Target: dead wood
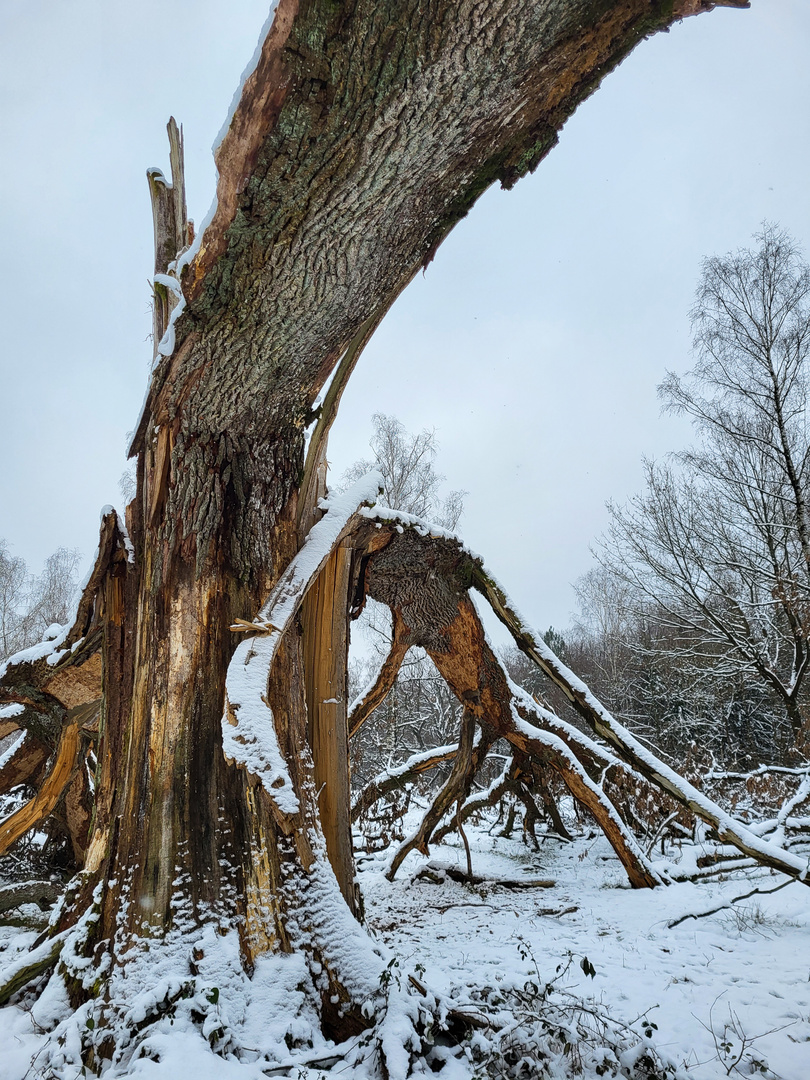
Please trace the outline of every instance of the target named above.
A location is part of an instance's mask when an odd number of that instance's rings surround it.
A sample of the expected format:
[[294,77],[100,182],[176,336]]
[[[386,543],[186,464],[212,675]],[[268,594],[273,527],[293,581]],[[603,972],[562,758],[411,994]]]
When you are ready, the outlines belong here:
[[755,888],[745,893],[732,898],[728,901],[706,911],[695,913],[688,913],[667,923],[667,928],[672,929],[688,919],[697,919],[710,916],[724,910],[729,910],[731,906],[755,895],[765,895],[777,892],[794,883],[794,879],[789,879],[774,887],[767,889]]
[[[511,3],[472,19],[416,0],[353,0],[339,5],[281,0],[216,155],[219,175],[215,213],[181,279],[186,306],[156,368],[132,447],[138,458],[138,489],[129,512],[135,568],[97,563],[97,579],[65,644],[68,652],[49,677],[86,663],[91,633],[100,628],[104,678],[95,825],[80,893],[65,920],[76,919],[101,884],[101,910],[84,947],[116,965],[129,952],[127,938],[159,937],[173,921],[172,901],[180,898],[196,918],[214,909],[238,931],[245,965],[264,952],[294,950],[288,926],[315,926],[307,882],[317,858],[318,819],[306,719],[306,682],[299,615],[305,595],[342,537],[333,537],[317,567],[297,561],[299,505],[308,516],[311,487],[300,493],[303,440],[313,403],[335,365],[403,288],[485,190],[496,180],[509,187],[543,160],[572,112],[644,36],[710,4],[709,0]],[[350,992],[316,942],[309,955],[318,976],[326,1033],[339,1042],[369,1023]],[[156,227],[156,264],[162,268],[183,243],[181,184],[154,184],[166,226]],[[439,596],[439,612],[425,612],[423,639],[437,654],[451,644],[442,614],[448,600],[452,623],[465,587]],[[256,637],[236,645],[227,627],[254,611],[270,590],[272,612],[262,612]],[[100,696],[75,677],[55,683],[60,708],[81,706]],[[219,723],[229,668],[258,659],[251,687],[229,677],[225,724]],[[172,179],[182,172],[180,140],[172,145]],[[313,451],[313,474],[324,459],[321,435]],[[60,723],[59,770],[67,731]],[[111,561],[127,557],[115,544]],[[62,701],[71,689],[83,700]]]
[[[102,518],[97,558],[79,601],[73,624],[57,650],[42,649],[38,659],[31,659],[28,650],[7,660],[0,681],[0,702],[21,704],[24,710],[13,718],[16,725],[26,732],[25,740],[0,773],[0,792],[17,783],[28,783],[38,788],[36,796],[0,824],[0,852],[5,852],[13,843],[56,811],[56,828],[69,837],[77,865],[82,866],[86,850],[92,810],[89,780],[84,767],[84,745],[97,739],[103,688],[101,653],[109,626],[119,625],[123,618],[122,594],[117,584],[128,567],[127,541],[114,511]],[[53,759],[49,770],[45,770],[48,758]]]
[[42,778],[42,774],[51,752],[50,748],[27,731],[22,732],[13,752],[0,769],[0,794],[6,793],[16,786],[27,783],[37,785]]
[[477,718],[475,711],[465,706],[458,748],[450,775],[424,815],[417,831],[399,847],[392,860],[391,866],[386,876],[392,880],[406,856],[415,848],[425,855],[429,854],[429,844],[435,828],[454,803],[466,798],[474,778],[491,747],[498,738],[497,734],[487,726],[482,726],[480,741],[475,743],[475,733]]
[[714,827],[721,839],[731,844],[756,861],[810,885],[806,862],[799,857],[759,838],[654,755],[617,722],[581,681],[558,659],[543,641],[532,634],[512,608],[506,595],[479,563],[472,571],[473,585],[489,602],[497,616],[510,632],[519,648],[563,691],[571,704],[592,730],[608,744],[632,768],[683,805],[693,814]]
[[7,885],[0,888],[0,913],[4,913],[18,908],[25,905],[36,904],[42,911],[50,908],[56,900],[64,891],[64,884],[56,881],[40,881],[34,880]]
[[472,815],[488,807],[496,805],[513,786],[516,782],[512,772],[515,763],[510,760],[501,774],[486,791],[480,792],[468,798],[453,820],[449,821],[440,827],[435,833],[433,839],[435,843],[441,843],[452,832],[456,829],[459,816],[462,823],[469,819]]
[[18,810],[0,822],[0,854],[4,854],[9,848],[14,843],[30,829],[39,824],[52,812],[72,777],[77,766],[79,743],[79,729],[76,721],[68,721],[65,725],[52,767],[43,781],[36,796]]
[[517,891],[525,889],[544,888],[552,888],[556,886],[556,881],[549,879],[507,879],[482,877],[452,866],[443,866],[439,867],[429,867],[422,871],[417,877],[423,877],[432,872],[437,874],[437,880],[441,880],[439,873],[455,881],[464,884],[483,885]]
[[[544,711],[526,695],[517,698],[507,675],[491,648],[466,590],[477,565],[457,542],[429,536],[429,525],[423,523],[418,531],[412,526],[399,533],[392,528],[389,543],[370,557],[365,581],[369,596],[386,604],[401,617],[415,644],[422,645],[460,702],[491,728],[496,737],[505,737],[521,751],[558,772],[577,800],[591,812],[615,849],[634,887],[651,887],[661,882],[611,803],[569,747],[557,734],[536,728],[524,719],[528,712],[542,720]],[[407,852],[425,841],[425,826],[399,850],[390,870],[394,873]],[[455,798],[444,795],[446,810]]]
[[366,689],[361,699],[354,704],[349,715],[349,737],[353,737],[364,723],[385,700],[393,687],[410,645],[405,625],[396,612],[393,615],[392,638],[391,647],[379,671],[375,683]]
[[328,857],[344,898],[355,915],[359,909],[356,894],[351,828],[347,714],[348,674],[348,599],[352,551],[345,543],[335,547],[325,565],[307,594],[302,611],[303,636],[302,642],[307,712],[307,738],[312,753],[314,782],[318,796],[319,811]]
[[27,963],[24,958],[13,966],[12,970],[7,973],[0,972],[0,1006],[7,1004],[11,997],[39,976],[54,966],[58,960],[64,943],[61,937],[44,943],[32,950]]
[[458,743],[437,748],[433,751],[423,752],[413,755],[402,764],[385,773],[378,775],[361,792],[352,806],[351,815],[352,822],[356,821],[364,814],[368,812],[375,803],[393,791],[401,790],[425,773],[454,758],[458,750]]

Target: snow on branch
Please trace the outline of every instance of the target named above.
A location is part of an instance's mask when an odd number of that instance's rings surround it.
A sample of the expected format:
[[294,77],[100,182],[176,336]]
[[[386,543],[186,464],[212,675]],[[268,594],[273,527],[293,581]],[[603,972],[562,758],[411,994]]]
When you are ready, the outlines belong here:
[[499,619],[511,633],[518,646],[566,695],[572,705],[596,734],[605,740],[623,759],[700,818],[714,827],[721,838],[757,861],[810,885],[808,860],[758,836],[679,775],[643,745],[622,725],[615,719],[582,681],[561,662],[541,638],[535,636],[513,606],[506,593],[479,562],[472,582],[490,604]]
[[311,529],[303,546],[284,572],[252,623],[240,622],[231,629],[255,630],[255,634],[239,644],[229,665],[226,680],[226,700],[222,724],[224,753],[226,757],[260,778],[263,786],[283,814],[296,814],[299,809],[299,802],[277,741],[272,710],[267,701],[267,690],[273,661],[285,632],[299,610],[307,593],[326,563],[331,553],[356,525],[358,507],[375,502],[380,488],[380,474],[372,471],[342,494],[322,501],[321,508],[327,512]]

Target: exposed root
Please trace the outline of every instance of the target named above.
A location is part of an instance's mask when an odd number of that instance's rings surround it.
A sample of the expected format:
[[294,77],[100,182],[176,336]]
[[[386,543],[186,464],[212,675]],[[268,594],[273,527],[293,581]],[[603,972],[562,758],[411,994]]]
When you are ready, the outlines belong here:
[[7,1004],[12,997],[30,983],[56,964],[63,948],[65,934],[42,941],[33,949],[16,958],[10,965],[0,972],[0,1006]]

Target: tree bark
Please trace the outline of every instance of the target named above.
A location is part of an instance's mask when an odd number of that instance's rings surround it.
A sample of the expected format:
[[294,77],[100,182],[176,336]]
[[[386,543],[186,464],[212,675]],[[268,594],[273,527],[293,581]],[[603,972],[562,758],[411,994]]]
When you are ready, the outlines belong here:
[[[344,353],[355,361],[369,330],[485,190],[497,180],[508,188],[545,158],[566,118],[641,39],[683,16],[716,6],[711,0],[502,0],[493,4],[364,0],[338,5],[322,0],[282,0],[218,152],[217,206],[197,248],[176,263],[183,295],[173,312],[168,292],[156,306],[156,366],[131,448],[138,459],[137,497],[128,509],[129,555],[104,567],[95,603],[103,608],[103,690],[96,805],[83,882],[59,926],[82,928],[81,949],[105,975],[102,986],[88,985],[77,968],[65,967],[74,1003],[94,997],[97,1016],[88,1063],[111,1054],[119,1006],[110,989],[116,972],[136,963],[141,943],[209,924],[238,935],[245,969],[268,950],[301,950],[309,957],[327,1031],[339,1039],[367,1024],[358,1007],[376,984],[376,969],[353,981],[317,918],[326,898],[349,885],[344,821],[343,720],[329,728],[324,686],[338,691],[337,661],[323,646],[339,639],[342,614],[312,596],[304,639],[297,623],[288,624],[260,697],[270,711],[282,772],[274,782],[239,756],[225,759],[221,721],[227,673],[237,643],[230,627],[252,617],[298,551],[313,510],[310,488],[300,493],[304,434],[316,396]],[[150,174],[155,215],[157,286],[178,295],[166,272],[184,244],[181,147],[175,127],[172,148],[173,186]],[[461,695],[487,689],[478,667],[469,687],[448,650],[442,606],[420,640]],[[240,714],[227,706],[230,746],[245,737]],[[339,879],[330,876],[318,815],[318,778],[326,836]],[[335,556],[334,569],[334,603],[343,595],[343,556]],[[246,651],[261,652],[272,629],[260,626]],[[347,921],[340,937],[359,942]],[[453,595],[450,623],[461,609]]]

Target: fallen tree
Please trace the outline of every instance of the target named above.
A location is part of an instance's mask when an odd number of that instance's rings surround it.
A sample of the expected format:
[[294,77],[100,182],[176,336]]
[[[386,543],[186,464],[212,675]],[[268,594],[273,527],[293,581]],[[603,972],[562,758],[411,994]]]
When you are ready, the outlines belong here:
[[[346,686],[347,619],[368,594],[398,612],[465,706],[464,754],[444,802],[464,799],[475,764],[474,725],[482,727],[481,749],[496,734],[558,773],[604,828],[635,885],[658,883],[645,855],[587,768],[592,745],[513,688],[485,640],[467,591],[474,586],[617,754],[705,816],[715,812],[637,748],[563,668],[532,639],[483,570],[452,539],[430,537],[421,526],[356,511],[375,495],[374,482],[323,512],[326,439],[342,390],[366,341],[392,303],[483,191],[497,180],[509,188],[548,154],[569,114],[641,39],[684,16],[742,0],[575,0],[471,6],[359,2],[346,5],[281,0],[217,151],[218,183],[215,212],[193,245],[186,217],[180,132],[170,124],[172,175],[149,172],[155,224],[155,365],[131,449],[137,460],[137,493],[122,519],[105,516],[98,557],[73,626],[5,664],[0,682],[6,722],[41,739],[50,760],[33,799],[2,827],[9,844],[64,804],[70,843],[82,872],[67,891],[44,942],[6,979],[4,992],[52,966],[74,1011],[53,1036],[47,1065],[55,1072],[125,1068],[150,1023],[183,1014],[202,1028],[213,1047],[240,1050],[219,1017],[217,971],[234,970],[245,981],[263,955],[297,955],[323,1030],[339,1041],[377,1022],[379,1053],[389,1076],[403,1075],[436,1005],[425,994],[405,1008],[410,1033],[386,1034],[385,963],[356,920],[348,797]],[[797,859],[723,820],[724,834],[798,877]],[[303,433],[316,420],[315,401],[334,371],[305,458]],[[91,822],[87,754],[95,753]],[[426,846],[438,806],[416,842]],[[155,976],[156,952],[170,965]]]

